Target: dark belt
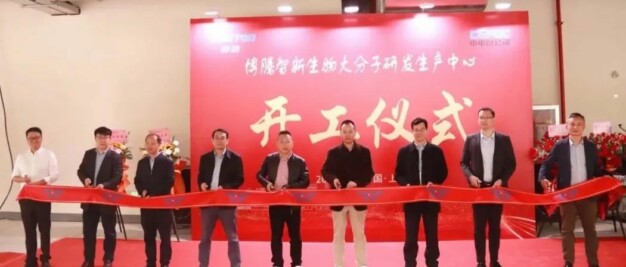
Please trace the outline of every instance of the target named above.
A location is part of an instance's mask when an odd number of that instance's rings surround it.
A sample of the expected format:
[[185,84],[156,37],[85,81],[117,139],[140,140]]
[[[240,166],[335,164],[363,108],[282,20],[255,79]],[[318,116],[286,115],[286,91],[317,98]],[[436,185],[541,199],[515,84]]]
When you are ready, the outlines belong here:
[[480,188],[484,188],[491,187],[495,184],[492,182],[488,182],[482,181],[480,184]]

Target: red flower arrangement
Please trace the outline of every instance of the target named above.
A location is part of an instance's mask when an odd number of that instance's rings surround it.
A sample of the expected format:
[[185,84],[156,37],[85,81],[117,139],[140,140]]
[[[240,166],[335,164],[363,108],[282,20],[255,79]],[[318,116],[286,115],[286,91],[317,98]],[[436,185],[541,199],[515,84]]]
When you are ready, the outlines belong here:
[[617,169],[622,166],[622,160],[626,155],[626,135],[621,133],[617,133],[607,134],[603,133],[595,135],[593,133],[589,135],[589,140],[596,144],[598,150],[599,156],[603,161],[605,170],[609,172],[613,172]]
[[[607,133],[595,134],[591,133],[587,139],[596,144],[599,154],[599,156],[604,166],[602,167],[608,172],[613,172],[622,166],[622,159],[626,158],[626,135],[621,133],[605,134]],[[530,150],[530,157],[536,162],[541,162],[545,160],[557,141],[563,138],[567,138],[567,136],[563,136],[549,137],[547,131],[541,140],[536,142],[534,147]]]
[[557,141],[564,138],[567,138],[567,136],[561,136],[549,137],[548,132],[546,132],[541,140],[535,142],[535,146],[531,149],[530,154],[531,158],[536,162],[541,162],[547,159],[548,156]]

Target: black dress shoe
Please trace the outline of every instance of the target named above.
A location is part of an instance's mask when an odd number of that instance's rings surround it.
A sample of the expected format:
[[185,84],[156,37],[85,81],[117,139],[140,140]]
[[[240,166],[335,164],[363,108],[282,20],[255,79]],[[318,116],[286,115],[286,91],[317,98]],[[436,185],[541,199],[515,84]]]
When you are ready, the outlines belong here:
[[498,263],[500,262],[494,261],[496,262],[491,262],[490,265],[490,267],[503,267]]
[[46,262],[42,262],[41,267],[50,267],[50,265],[49,261],[44,261]]
[[163,265],[160,266],[162,267],[169,267],[169,265],[167,264]]
[[589,265],[589,267],[599,267],[599,265],[595,264],[597,265]]
[[110,260],[105,260],[104,265],[104,267],[112,267],[113,265],[112,266],[112,261]]
[[94,263],[92,262],[83,262],[81,265],[81,267],[94,267]]
[[477,267],[486,267],[486,264],[484,263],[479,263],[478,262]]
[[569,262],[566,262],[564,266],[565,267],[573,267],[573,264]]

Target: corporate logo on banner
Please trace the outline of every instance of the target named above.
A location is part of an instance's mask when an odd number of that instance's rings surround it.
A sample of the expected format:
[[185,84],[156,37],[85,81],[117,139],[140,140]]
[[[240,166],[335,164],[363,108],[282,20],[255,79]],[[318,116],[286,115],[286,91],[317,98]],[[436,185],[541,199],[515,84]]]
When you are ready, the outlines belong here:
[[241,44],[252,43],[256,42],[257,35],[253,33],[233,33],[233,34],[221,32],[218,34],[213,35],[209,38],[209,42],[215,44],[221,44],[220,53],[225,54],[238,54],[241,50]]
[[480,29],[471,30],[469,34],[470,46],[509,46],[512,35],[512,30],[509,28],[478,28]]

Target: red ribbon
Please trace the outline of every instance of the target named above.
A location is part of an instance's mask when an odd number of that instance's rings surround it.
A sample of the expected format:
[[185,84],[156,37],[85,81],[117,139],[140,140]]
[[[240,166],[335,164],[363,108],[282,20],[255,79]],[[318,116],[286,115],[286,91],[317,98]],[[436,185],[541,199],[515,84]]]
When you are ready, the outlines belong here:
[[280,205],[319,206],[346,205],[372,205],[402,203],[419,201],[467,203],[493,203],[527,205],[550,205],[579,200],[607,193],[610,205],[624,194],[624,188],[619,180],[608,177],[603,177],[579,184],[560,191],[544,194],[529,193],[500,187],[479,189],[439,186],[386,187],[382,188],[361,188],[345,190],[287,190],[275,192],[269,192],[249,190],[223,190],[207,192],[200,192],[157,197],[143,198],[113,191],[91,188],[63,186],[42,186],[28,185],[23,188],[17,198],[48,202],[71,203],[89,203],[141,208],[182,208],[216,206],[257,206]]

